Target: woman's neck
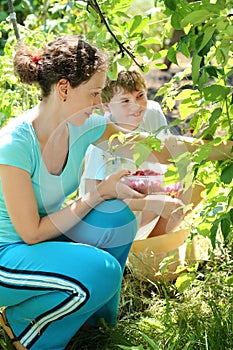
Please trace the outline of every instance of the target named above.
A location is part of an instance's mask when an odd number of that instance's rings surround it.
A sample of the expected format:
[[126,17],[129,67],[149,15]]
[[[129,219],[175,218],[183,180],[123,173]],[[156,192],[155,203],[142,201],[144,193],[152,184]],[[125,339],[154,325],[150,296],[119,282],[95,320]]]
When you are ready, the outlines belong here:
[[56,106],[51,105],[49,101],[41,101],[38,105],[35,111],[33,121],[32,119],[32,124],[38,137],[39,141],[43,143],[47,142],[47,140],[55,138],[56,139],[63,135],[64,131],[67,127],[66,120],[62,119],[61,114],[59,110]]

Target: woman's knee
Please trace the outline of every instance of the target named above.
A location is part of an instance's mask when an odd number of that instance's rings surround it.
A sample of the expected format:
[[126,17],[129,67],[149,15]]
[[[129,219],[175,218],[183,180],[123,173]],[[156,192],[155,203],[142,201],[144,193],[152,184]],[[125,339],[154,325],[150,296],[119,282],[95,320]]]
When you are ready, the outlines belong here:
[[122,269],[120,264],[114,256],[104,250],[89,246],[85,246],[84,251],[86,250],[85,264],[82,276],[80,276],[80,272],[77,276],[89,290],[91,296],[97,295],[100,291],[102,299],[107,299],[111,297],[120,289],[122,278]]
[[100,241],[103,248],[110,247],[116,247],[126,245],[134,241],[137,231],[138,227],[136,218],[134,214],[131,210],[123,201],[119,200],[110,200],[99,206],[95,208],[97,216],[99,216],[100,228],[102,224],[105,228],[105,233]]
[[133,242],[138,228],[136,217],[129,207],[121,200],[108,200],[93,208],[92,211],[85,216],[82,221],[69,231],[64,234],[74,241],[89,244],[101,248],[114,247],[128,244]]
[[98,205],[87,215],[85,219],[89,224],[95,222],[98,227],[107,227],[111,228],[124,226],[132,224],[132,228],[135,229],[134,225],[136,220],[135,216],[131,209],[123,201],[116,199],[112,200],[108,200],[103,202]]

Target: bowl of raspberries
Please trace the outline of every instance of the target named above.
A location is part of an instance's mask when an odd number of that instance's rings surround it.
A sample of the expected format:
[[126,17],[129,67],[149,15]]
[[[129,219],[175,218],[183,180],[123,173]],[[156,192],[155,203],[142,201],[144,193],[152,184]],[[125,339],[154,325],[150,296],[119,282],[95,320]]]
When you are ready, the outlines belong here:
[[164,194],[169,195],[173,197],[178,198],[181,191],[183,187],[181,182],[171,183],[173,184],[164,184],[164,175],[165,174],[148,169],[144,170],[138,170],[134,173],[130,175],[122,177],[122,182],[130,187],[135,190],[141,193],[146,195],[159,194]]

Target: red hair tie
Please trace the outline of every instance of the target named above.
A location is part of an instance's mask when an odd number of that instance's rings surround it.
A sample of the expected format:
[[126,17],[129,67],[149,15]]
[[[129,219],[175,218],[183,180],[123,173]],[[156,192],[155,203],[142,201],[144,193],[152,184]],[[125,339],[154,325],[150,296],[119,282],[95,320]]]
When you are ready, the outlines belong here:
[[34,56],[33,58],[33,62],[37,64],[39,62],[40,58],[39,56]]

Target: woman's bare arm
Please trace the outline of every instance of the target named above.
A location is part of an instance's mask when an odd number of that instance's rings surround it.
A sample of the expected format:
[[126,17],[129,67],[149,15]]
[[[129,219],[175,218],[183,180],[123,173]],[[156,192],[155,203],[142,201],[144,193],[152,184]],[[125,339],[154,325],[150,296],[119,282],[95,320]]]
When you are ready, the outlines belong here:
[[97,205],[106,199],[117,198],[122,199],[136,197],[140,198],[142,195],[132,190],[127,186],[120,182],[120,178],[126,174],[126,171],[121,171],[111,176],[106,180],[103,180],[93,191],[86,193],[84,197],[77,200],[65,208],[55,212],[42,218],[39,215],[35,196],[29,173],[16,167],[5,165],[0,165],[0,171],[3,194],[7,209],[12,222],[19,236],[28,244],[34,244],[57,237],[79,223],[82,218],[86,215]]
[[165,139],[164,147],[166,147],[169,151],[169,152],[175,156],[185,152],[193,153],[201,147],[209,147],[209,153],[206,159],[212,161],[217,160],[221,160],[231,158],[233,155],[233,141],[227,140],[223,140],[217,145],[213,145],[212,141],[195,138],[177,135],[177,136],[173,135]]
[[[136,135],[135,133],[129,131],[129,130],[118,127],[117,125],[109,121],[107,124],[104,134],[93,144],[105,151],[109,151],[109,139],[111,136],[120,132],[126,134],[127,145],[123,145],[116,139],[112,143],[113,146],[117,145],[121,146],[116,149],[114,154],[126,158],[133,159],[133,152],[132,145],[136,142],[145,139],[146,136],[148,136],[148,133],[141,133]],[[148,156],[147,161],[158,162],[164,164],[168,164],[171,156],[167,147],[162,146],[160,151],[152,151]]]
[[[216,160],[227,159],[233,155],[233,141],[223,141],[216,146],[213,146],[209,140],[205,140],[177,135],[173,135],[167,137],[162,144],[160,151],[153,150],[146,160],[151,161],[155,161],[159,162],[163,164],[168,164],[170,161],[170,159],[182,153],[187,152],[193,153],[201,147],[205,145],[207,147],[209,144],[210,150],[208,157],[207,155],[207,160]],[[141,133],[135,137],[134,133],[127,130],[119,127],[112,122],[108,122],[106,128],[105,132],[99,140],[95,144],[104,150],[108,150],[108,141],[111,136],[120,132],[127,134],[127,146],[122,146],[118,148],[116,153],[117,155],[132,159],[133,155],[133,151],[130,146],[136,142],[144,139],[149,134]],[[117,144],[117,140],[114,140],[115,144]],[[130,143],[130,139],[132,139],[132,143]],[[119,146],[121,144],[118,142]]]

